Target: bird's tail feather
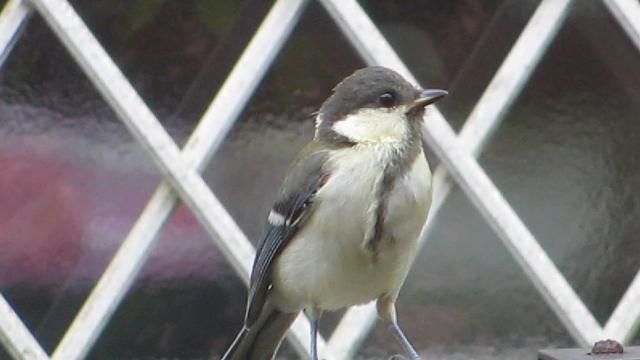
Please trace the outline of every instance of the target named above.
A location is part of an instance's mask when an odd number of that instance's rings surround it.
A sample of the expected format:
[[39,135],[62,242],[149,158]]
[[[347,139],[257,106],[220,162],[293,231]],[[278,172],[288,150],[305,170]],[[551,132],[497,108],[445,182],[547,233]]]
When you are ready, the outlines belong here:
[[284,313],[274,309],[264,309],[258,320],[251,328],[243,327],[230,347],[223,356],[221,360],[269,360],[273,358],[276,353],[281,342],[288,329],[297,316],[297,313]]

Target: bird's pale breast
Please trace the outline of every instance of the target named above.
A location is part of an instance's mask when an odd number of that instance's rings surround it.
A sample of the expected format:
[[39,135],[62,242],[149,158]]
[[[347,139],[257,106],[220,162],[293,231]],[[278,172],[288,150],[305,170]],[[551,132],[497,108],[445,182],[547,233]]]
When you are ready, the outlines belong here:
[[[422,151],[407,172],[396,179],[388,200],[384,226],[386,233],[375,253],[365,246],[366,235],[375,224],[375,206],[378,199],[378,190],[386,164],[384,154],[378,149],[361,149],[346,148],[334,151],[328,164],[340,164],[340,168],[334,168],[327,183],[318,193],[314,212],[305,225],[286,247],[275,264],[273,275],[273,286],[276,303],[285,311],[297,311],[310,305],[323,310],[332,310],[351,305],[368,302],[384,294],[395,297],[413,260],[416,241],[427,215],[431,200],[431,173]],[[333,206],[322,206],[329,202]]]

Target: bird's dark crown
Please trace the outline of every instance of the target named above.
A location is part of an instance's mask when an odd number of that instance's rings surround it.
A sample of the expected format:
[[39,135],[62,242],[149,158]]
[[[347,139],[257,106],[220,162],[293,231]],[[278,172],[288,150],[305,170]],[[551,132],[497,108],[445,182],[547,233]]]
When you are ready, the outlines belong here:
[[333,93],[323,104],[319,112],[322,116],[322,120],[331,123],[339,120],[350,114],[354,113],[363,108],[388,108],[411,103],[419,96],[419,91],[395,71],[379,66],[373,66],[357,70],[341,82],[333,89]]

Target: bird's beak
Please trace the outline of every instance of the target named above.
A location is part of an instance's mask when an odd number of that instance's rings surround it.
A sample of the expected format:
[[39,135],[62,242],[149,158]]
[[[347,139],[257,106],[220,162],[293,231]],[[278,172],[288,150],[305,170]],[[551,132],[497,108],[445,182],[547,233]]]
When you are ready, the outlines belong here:
[[436,89],[428,89],[421,91],[419,96],[410,106],[410,110],[408,111],[413,111],[434,103],[448,94],[448,92],[444,90]]

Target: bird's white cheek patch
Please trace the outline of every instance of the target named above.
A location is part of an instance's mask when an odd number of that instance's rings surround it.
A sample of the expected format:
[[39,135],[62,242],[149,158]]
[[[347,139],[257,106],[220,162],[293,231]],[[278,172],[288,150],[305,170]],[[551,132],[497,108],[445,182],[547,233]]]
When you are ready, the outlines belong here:
[[404,106],[391,109],[386,109],[382,108],[372,109],[366,108],[359,111],[354,114],[349,115],[342,120],[335,122],[332,127],[335,132],[357,143],[378,143],[401,142],[407,137],[409,130]]
[[269,213],[268,217],[268,221],[270,225],[275,226],[281,226],[285,224],[285,217],[281,214],[275,211],[276,210],[271,210]]

